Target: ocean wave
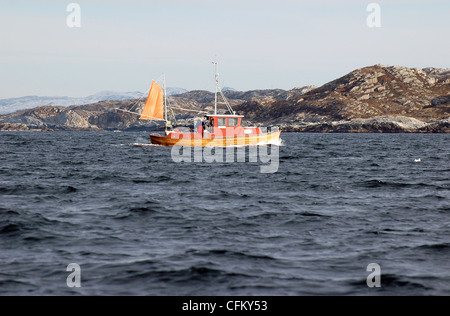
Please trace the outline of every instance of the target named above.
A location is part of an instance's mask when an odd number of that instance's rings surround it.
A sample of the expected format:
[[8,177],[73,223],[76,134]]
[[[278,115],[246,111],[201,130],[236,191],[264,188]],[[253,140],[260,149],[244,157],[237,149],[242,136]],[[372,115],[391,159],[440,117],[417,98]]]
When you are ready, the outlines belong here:
[[[388,274],[382,273],[380,283],[381,286],[378,290],[379,294],[382,294],[384,292],[395,292],[404,293],[405,291],[409,293],[413,293],[419,290],[418,294],[423,294],[423,291],[431,290],[433,289],[424,284],[426,282],[421,281],[418,277],[410,277],[394,274]],[[367,288],[366,279],[362,279],[358,280],[349,280],[348,284],[357,288]],[[373,293],[373,291],[369,293]]]
[[450,243],[439,243],[437,244],[429,244],[418,246],[413,249],[418,250],[423,250],[427,251],[438,252],[442,253],[443,252],[449,253],[450,251]]
[[25,226],[23,224],[19,223],[10,223],[0,227],[0,235],[13,235],[18,234],[24,230],[25,230]]
[[21,184],[12,185],[3,187],[0,187],[0,193],[6,195],[12,195],[35,194],[48,194],[52,193],[61,194],[73,193],[78,191],[78,189],[72,186],[68,185],[69,186],[63,185],[55,185],[47,186],[40,184],[27,185]]
[[[197,283],[211,282],[218,283],[227,283],[233,278],[237,278],[248,277],[245,274],[217,269],[205,266],[200,264],[180,269],[160,269],[165,265],[156,262],[146,263],[139,262],[137,263],[129,263],[121,265],[116,265],[115,268],[107,266],[101,268],[108,277],[104,280],[109,284],[114,284],[122,286],[132,283],[136,283],[141,286],[146,284],[146,282],[156,283],[168,285],[171,284],[183,284],[186,286],[193,285]],[[121,271],[119,274],[115,271]]]
[[192,255],[206,257],[219,257],[233,259],[240,259],[244,260],[248,259],[255,260],[277,260],[273,257],[268,255],[260,255],[245,253],[246,252],[233,251],[225,249],[214,249],[210,250],[189,250],[185,253],[188,255]]
[[392,181],[381,180],[375,179],[371,179],[373,180],[369,180],[361,182],[357,182],[353,185],[356,187],[375,188],[400,188],[398,189],[405,188],[428,188],[445,189],[446,187],[445,185],[443,186],[435,184],[429,184],[421,182],[417,183],[396,182]]

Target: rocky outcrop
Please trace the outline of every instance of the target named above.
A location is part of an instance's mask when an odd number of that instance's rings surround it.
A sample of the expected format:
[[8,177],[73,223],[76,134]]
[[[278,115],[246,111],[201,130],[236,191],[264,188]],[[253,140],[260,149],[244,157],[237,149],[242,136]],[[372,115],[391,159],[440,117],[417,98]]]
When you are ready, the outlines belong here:
[[[288,91],[280,89],[255,90],[247,91],[237,91],[233,89],[228,90],[224,91],[225,97],[230,100],[234,103],[241,103],[246,101],[259,100],[269,98],[276,100],[286,100],[291,98],[295,96],[301,95],[312,90],[316,88],[315,86],[306,86],[304,87],[299,87]],[[207,91],[198,90],[194,90],[176,96],[177,98],[181,98],[193,100],[201,104],[205,104],[214,102],[214,93]]]
[[24,125],[30,129],[41,130],[78,130],[99,129],[94,126],[91,126],[84,115],[73,109],[70,109],[63,107],[45,106],[34,109],[18,112],[3,117],[2,123]]
[[27,131],[29,130],[28,126],[24,124],[4,123],[0,123],[0,130],[5,131]]
[[[427,68],[421,69],[395,66],[376,65],[359,69],[317,88],[312,86],[297,88],[288,91],[278,89],[249,91],[245,92],[230,90],[224,92],[236,112],[245,115],[245,123],[253,125],[275,125],[286,131],[325,132],[393,132],[448,133],[450,112],[450,71],[446,69]],[[0,129],[11,129],[12,124],[18,128],[24,126],[29,129],[52,130],[144,130],[162,129],[160,125],[139,119],[137,115],[121,112],[115,112],[115,107],[139,113],[143,106],[143,100],[122,100],[118,101],[103,101],[87,105],[67,107],[47,106],[0,116]],[[206,91],[191,91],[169,98],[169,104],[175,109],[177,125],[192,127],[194,116],[201,116],[201,111],[213,112],[214,94]],[[191,111],[180,110],[181,107]]]
[[[450,74],[448,70],[442,70],[431,68],[422,69],[393,66],[376,65],[356,70],[338,79],[298,96],[284,100],[253,100],[240,105],[235,109],[252,120],[259,118],[266,124],[281,125],[287,130],[341,132],[339,131],[359,132],[387,132],[414,131],[421,132],[428,129],[420,124],[430,125],[430,130],[446,132],[445,121],[450,115]],[[412,118],[422,122],[412,126],[403,126],[401,121]],[[342,123],[352,121],[352,124]]]

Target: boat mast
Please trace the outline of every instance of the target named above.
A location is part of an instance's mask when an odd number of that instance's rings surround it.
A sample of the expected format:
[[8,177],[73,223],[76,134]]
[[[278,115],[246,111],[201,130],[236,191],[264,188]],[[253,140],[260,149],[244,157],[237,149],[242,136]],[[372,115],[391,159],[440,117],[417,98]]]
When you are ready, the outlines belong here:
[[164,107],[165,123],[165,130],[167,131],[167,99],[166,86],[165,73],[163,73],[163,79],[164,95]]
[[229,111],[232,115],[235,115],[235,111],[232,108],[228,101],[223,92],[220,88],[219,86],[219,82],[218,77],[219,77],[218,70],[218,63],[216,62],[212,62],[215,66],[215,81],[216,85],[215,90],[215,103],[214,107],[215,107],[214,115],[217,115],[218,94],[219,92],[223,99],[223,100],[227,106],[227,107]]
[[217,110],[218,92],[219,87],[218,74],[218,64],[217,62],[213,62],[213,63],[215,66],[215,94],[214,115],[217,115]]

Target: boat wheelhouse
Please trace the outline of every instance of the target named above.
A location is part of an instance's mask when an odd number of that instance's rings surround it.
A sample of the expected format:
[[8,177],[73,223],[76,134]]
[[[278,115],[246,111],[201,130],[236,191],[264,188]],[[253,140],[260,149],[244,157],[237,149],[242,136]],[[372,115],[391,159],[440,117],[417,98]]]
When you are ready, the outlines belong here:
[[222,137],[225,135],[234,135],[238,136],[255,135],[261,134],[261,129],[257,127],[242,127],[241,124],[244,117],[243,115],[205,115],[205,121],[202,125],[197,127],[198,131],[202,133],[203,137]]

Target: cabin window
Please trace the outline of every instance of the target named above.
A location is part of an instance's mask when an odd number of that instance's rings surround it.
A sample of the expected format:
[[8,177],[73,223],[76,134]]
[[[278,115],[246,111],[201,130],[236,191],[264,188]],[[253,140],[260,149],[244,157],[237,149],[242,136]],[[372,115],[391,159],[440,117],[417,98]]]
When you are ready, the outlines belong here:
[[228,126],[234,127],[238,126],[238,118],[228,118]]
[[219,118],[217,119],[218,121],[218,126],[226,126],[226,118]]

